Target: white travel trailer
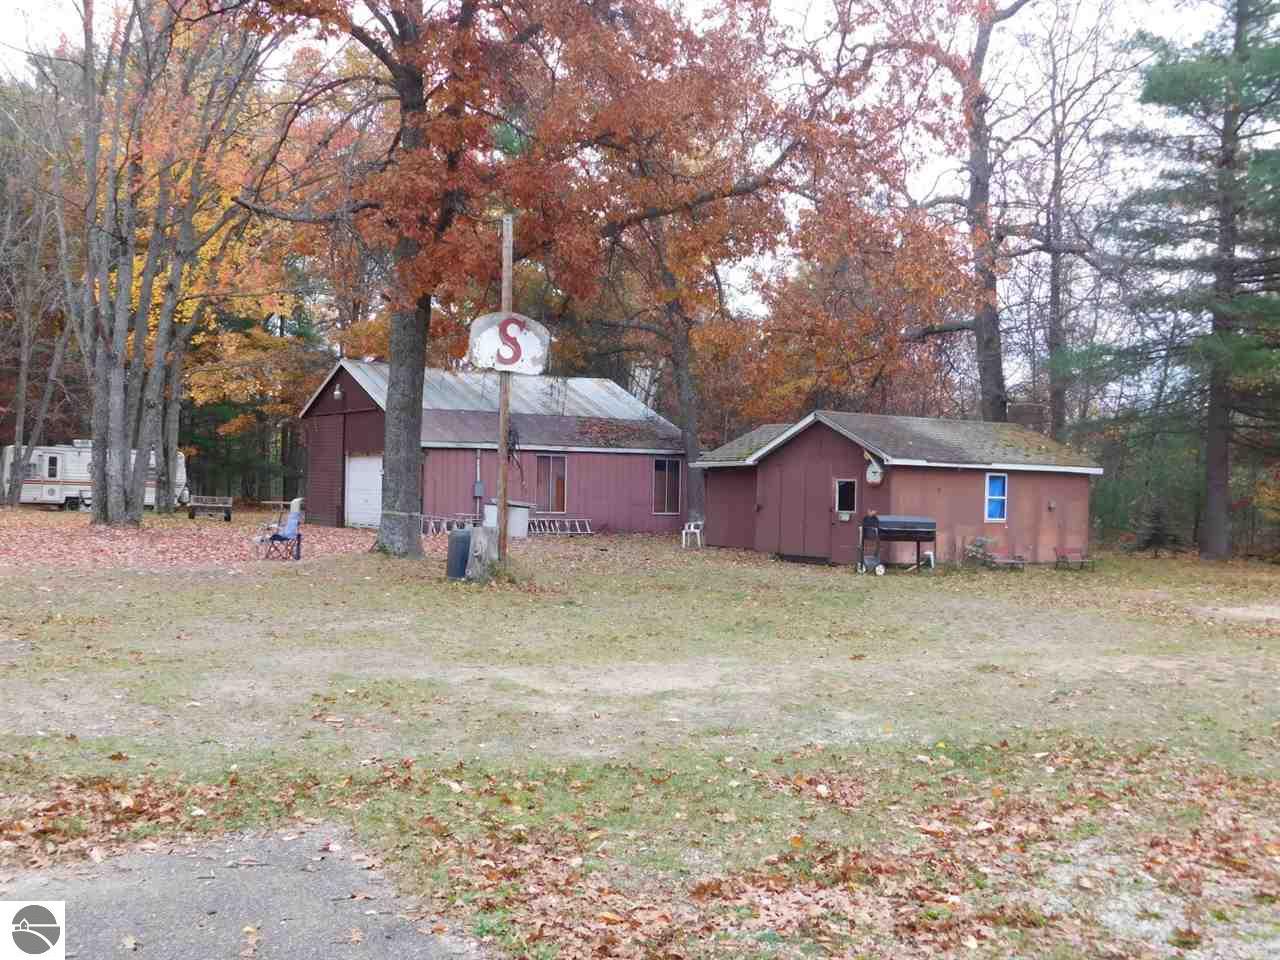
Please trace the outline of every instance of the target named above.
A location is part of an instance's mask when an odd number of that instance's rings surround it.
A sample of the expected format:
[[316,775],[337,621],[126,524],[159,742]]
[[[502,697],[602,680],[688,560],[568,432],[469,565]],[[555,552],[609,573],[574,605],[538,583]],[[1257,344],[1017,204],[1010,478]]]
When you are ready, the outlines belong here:
[[[92,501],[91,463],[92,457],[92,441],[76,440],[69,445],[41,446],[34,448],[26,469],[20,500],[24,504],[43,504],[75,509]],[[6,446],[0,452],[0,496],[8,489],[9,477],[20,451],[13,446]],[[185,462],[183,454],[178,452],[175,486],[179,501],[184,503],[187,498]],[[145,505],[154,507],[156,492],[154,453],[145,489]]]

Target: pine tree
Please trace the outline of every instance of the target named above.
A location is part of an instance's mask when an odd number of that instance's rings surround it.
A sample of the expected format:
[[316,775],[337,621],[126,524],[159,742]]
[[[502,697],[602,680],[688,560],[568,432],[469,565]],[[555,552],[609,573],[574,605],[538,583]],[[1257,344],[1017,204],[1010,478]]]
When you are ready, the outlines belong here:
[[1160,334],[1140,350],[1174,358],[1198,404],[1205,447],[1205,496],[1198,544],[1202,558],[1221,559],[1230,554],[1231,444],[1272,436],[1280,415],[1273,400],[1280,371],[1280,260],[1274,228],[1280,182],[1280,161],[1266,145],[1280,125],[1280,6],[1274,0],[1225,0],[1221,25],[1191,46],[1181,46],[1143,34],[1138,41],[1154,54],[1145,74],[1141,102],[1159,110],[1158,123],[1131,133],[1126,139],[1159,167],[1153,184],[1130,195],[1119,209],[1119,231],[1127,257],[1144,281],[1131,306],[1179,334]]
[[1153,556],[1158,558],[1160,549],[1171,549],[1181,546],[1183,540],[1170,524],[1168,513],[1163,504],[1157,501],[1148,508],[1133,546],[1134,551],[1152,550]]

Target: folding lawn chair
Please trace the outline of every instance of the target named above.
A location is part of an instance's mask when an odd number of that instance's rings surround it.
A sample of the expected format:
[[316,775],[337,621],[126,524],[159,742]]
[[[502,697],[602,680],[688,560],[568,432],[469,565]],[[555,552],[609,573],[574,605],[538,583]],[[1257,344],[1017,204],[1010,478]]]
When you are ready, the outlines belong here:
[[296,498],[291,502],[289,512],[283,524],[272,524],[267,527],[259,538],[262,559],[301,559],[302,534],[300,529],[302,522],[302,506],[303,498]]

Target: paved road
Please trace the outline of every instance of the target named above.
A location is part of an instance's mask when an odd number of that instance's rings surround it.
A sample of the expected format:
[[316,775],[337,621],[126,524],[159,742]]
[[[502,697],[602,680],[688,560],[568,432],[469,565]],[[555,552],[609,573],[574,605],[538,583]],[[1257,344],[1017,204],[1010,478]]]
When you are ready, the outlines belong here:
[[475,956],[465,944],[430,934],[430,921],[413,922],[403,915],[413,904],[398,897],[373,860],[353,848],[344,831],[315,826],[299,831],[260,836],[236,836],[198,845],[161,848],[74,867],[19,875],[4,887],[4,900],[66,900],[67,957],[76,960],[251,960],[439,960]]

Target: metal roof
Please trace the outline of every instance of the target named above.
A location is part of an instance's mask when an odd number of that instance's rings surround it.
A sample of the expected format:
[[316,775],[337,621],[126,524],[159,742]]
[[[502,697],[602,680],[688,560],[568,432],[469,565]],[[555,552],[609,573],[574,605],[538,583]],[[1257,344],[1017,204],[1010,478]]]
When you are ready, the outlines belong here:
[[[533,376],[512,376],[511,413],[604,418],[626,420],[655,420],[675,430],[672,425],[613,381],[604,378]],[[498,373],[458,372],[430,368],[425,371],[423,407],[429,410],[481,411],[498,412],[499,377]],[[385,409],[389,368],[383,363],[344,360],[339,363],[352,374],[378,405]]]
[[[598,378],[512,375],[510,411],[521,446],[674,452],[682,450],[680,430],[610,379]],[[424,377],[422,443],[426,446],[496,446],[499,374],[426,369]],[[388,366],[384,363],[340,360],[325,383],[340,369],[346,369],[380,408],[385,410],[388,386]],[[323,389],[324,384],[303,409],[303,415]]]
[[714,467],[719,466],[752,465],[814,423],[821,422],[880,457],[886,464],[1033,470],[1101,474],[1101,468],[1089,457],[1023,426],[1010,423],[865,414],[834,411],[816,411],[762,443],[748,440],[756,430],[706,455],[692,466]]

